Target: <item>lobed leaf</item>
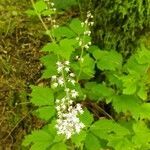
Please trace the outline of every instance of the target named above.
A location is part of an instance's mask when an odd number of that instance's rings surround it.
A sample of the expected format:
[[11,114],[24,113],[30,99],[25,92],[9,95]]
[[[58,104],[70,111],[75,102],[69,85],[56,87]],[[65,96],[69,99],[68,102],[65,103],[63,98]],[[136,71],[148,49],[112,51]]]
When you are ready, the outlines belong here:
[[32,90],[32,92],[30,96],[31,96],[31,102],[36,105],[39,106],[50,105],[54,105],[54,97],[53,92],[50,88],[46,87],[35,86],[31,86]]

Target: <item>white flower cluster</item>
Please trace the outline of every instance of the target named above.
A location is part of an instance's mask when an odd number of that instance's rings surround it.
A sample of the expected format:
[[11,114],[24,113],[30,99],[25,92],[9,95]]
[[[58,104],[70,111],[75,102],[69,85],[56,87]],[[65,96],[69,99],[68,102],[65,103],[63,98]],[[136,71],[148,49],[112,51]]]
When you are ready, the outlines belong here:
[[[53,6],[56,5],[52,2],[49,1],[51,0],[44,0],[47,5],[47,9],[49,9],[53,11],[55,13],[56,12],[56,8]],[[56,20],[52,18],[51,14],[49,15],[48,16],[47,20],[50,21],[51,21],[52,25],[55,29],[56,28],[60,27],[56,24]]]
[[78,104],[74,107],[71,105],[67,107],[66,107],[65,103],[63,106],[61,101],[59,104],[58,102],[57,110],[58,114],[57,125],[56,123],[57,132],[58,134],[62,134],[66,136],[66,139],[69,139],[73,134],[78,133],[82,130],[81,129],[85,127],[85,125],[81,122],[80,121],[78,117],[78,115],[83,113],[83,111],[80,104]]
[[55,88],[58,86],[64,87],[64,92],[66,93],[64,97],[60,99],[56,99],[57,120],[56,129],[57,129],[57,133],[60,134],[65,135],[66,139],[69,139],[73,134],[78,133],[80,132],[83,127],[84,129],[84,124],[79,120],[78,115],[83,113],[83,110],[80,104],[73,105],[73,100],[77,98],[79,95],[79,93],[74,89],[67,88],[67,84],[70,83],[73,85],[75,85],[75,78],[74,80],[75,74],[70,71],[70,63],[69,61],[61,62],[59,61],[55,64],[57,64],[57,69],[58,75],[56,75],[52,76],[52,84]]
[[63,62],[63,63],[58,61],[56,64],[57,64],[57,69],[58,75],[56,75],[52,76],[52,87],[55,88],[59,86],[60,85],[61,87],[65,86],[65,81],[66,83],[64,75],[67,74],[67,82],[69,82],[73,84],[74,86],[75,84],[75,78],[74,80],[75,74],[70,71],[70,62],[68,61]]
[[[85,36],[91,36],[91,34],[90,27],[94,25],[94,22],[90,20],[94,19],[93,18],[93,16],[89,10],[87,13],[86,20],[83,22],[81,22],[81,26],[85,29],[84,34],[84,36],[82,37],[77,37],[76,39],[79,43],[79,47],[80,45],[82,49],[86,48],[84,49],[89,49],[89,47],[91,44],[91,42],[86,43],[84,37]],[[78,58],[78,60],[83,61],[83,58]]]

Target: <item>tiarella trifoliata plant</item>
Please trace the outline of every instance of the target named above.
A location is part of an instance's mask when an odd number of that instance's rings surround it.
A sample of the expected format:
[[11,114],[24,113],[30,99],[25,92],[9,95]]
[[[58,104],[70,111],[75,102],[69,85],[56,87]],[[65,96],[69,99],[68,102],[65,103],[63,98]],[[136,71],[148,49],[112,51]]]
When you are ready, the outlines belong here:
[[56,126],[58,135],[59,134],[63,134],[68,139],[74,134],[80,132],[83,127],[84,129],[84,124],[79,120],[78,115],[84,113],[80,104],[73,105],[74,99],[76,99],[79,95],[79,93],[74,89],[69,88],[68,85],[70,82],[74,87],[76,83],[75,78],[75,74],[71,72],[70,66],[70,62],[68,61],[61,62],[59,61],[55,64],[57,64],[57,70],[58,74],[53,76],[52,77],[52,87],[56,88],[59,86],[63,87],[65,94],[65,96],[61,99],[56,99],[56,103],[57,117],[56,123],[57,122]]
[[[147,124],[150,118],[150,106],[149,101],[150,77],[149,73],[150,63],[150,52],[147,47],[142,44],[140,45],[135,54],[133,54],[125,61],[121,54],[114,50],[103,50],[92,44],[91,33],[95,21],[91,11],[87,11],[84,19],[75,18],[67,20],[61,20],[62,12],[57,9],[64,5],[64,6],[68,5],[67,1],[63,1],[57,0],[53,2],[48,0],[40,0],[35,3],[31,0],[34,8],[34,10],[29,10],[27,13],[31,16],[37,15],[45,30],[50,42],[44,45],[42,49],[45,55],[40,59],[44,66],[41,79],[43,79],[47,81],[45,86],[31,86],[31,102],[38,107],[34,112],[38,117],[46,121],[46,125],[40,129],[34,131],[29,135],[26,136],[23,142],[23,146],[29,147],[33,150],[98,150],[102,149],[127,150],[148,150],[150,147],[150,130]],[[58,18],[63,22],[58,24]]]

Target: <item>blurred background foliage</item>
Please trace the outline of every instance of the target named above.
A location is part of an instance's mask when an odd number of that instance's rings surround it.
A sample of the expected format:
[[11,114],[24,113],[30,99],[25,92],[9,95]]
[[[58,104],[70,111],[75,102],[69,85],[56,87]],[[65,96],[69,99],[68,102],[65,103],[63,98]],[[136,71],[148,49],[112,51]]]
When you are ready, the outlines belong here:
[[102,49],[114,49],[119,51],[125,56],[129,54],[135,50],[135,48],[138,44],[138,40],[149,31],[150,31],[150,1],[148,0],[113,0],[109,1],[103,0],[80,0],[81,6],[82,11],[86,11],[90,8],[93,12],[94,13],[95,25],[93,32],[94,42],[99,45]]

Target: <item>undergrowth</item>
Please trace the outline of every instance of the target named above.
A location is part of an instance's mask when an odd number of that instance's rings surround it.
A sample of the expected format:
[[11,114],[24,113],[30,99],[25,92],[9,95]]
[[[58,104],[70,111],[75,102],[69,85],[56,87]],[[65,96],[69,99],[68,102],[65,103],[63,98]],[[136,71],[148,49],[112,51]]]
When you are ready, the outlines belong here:
[[[38,130],[34,130],[24,138],[22,146],[32,150],[72,150],[76,149],[83,150],[98,150],[103,149],[126,150],[148,150],[150,147],[150,131],[149,127],[150,111],[149,95],[150,85],[150,49],[141,42],[139,46],[134,51],[129,58],[124,58],[121,52],[114,50],[101,49],[98,45],[94,45],[91,35],[96,33],[92,30],[96,19],[96,14],[92,14],[90,8],[83,17],[71,18],[62,24],[56,20],[65,12],[61,9],[56,7],[54,3],[47,0],[42,0],[35,2],[31,0],[34,9],[28,10],[27,14],[32,17],[38,17],[45,30],[44,34],[49,35],[49,42],[43,46],[42,51],[46,54],[40,60],[45,67],[41,79],[49,80],[47,86],[31,86],[32,91],[30,96],[30,100],[37,108],[34,112],[38,117],[46,121],[46,125]],[[45,20],[49,20],[49,24],[45,24]],[[68,7],[68,3],[64,3],[65,6]],[[73,1],[71,2],[74,4],[77,2]]]

